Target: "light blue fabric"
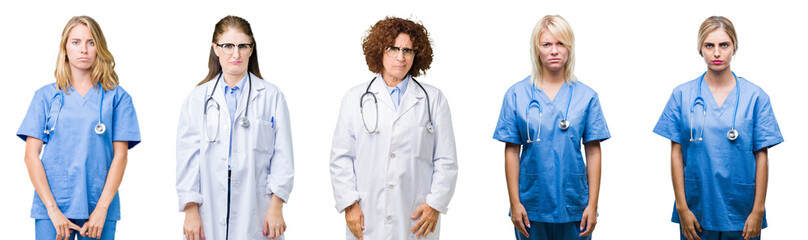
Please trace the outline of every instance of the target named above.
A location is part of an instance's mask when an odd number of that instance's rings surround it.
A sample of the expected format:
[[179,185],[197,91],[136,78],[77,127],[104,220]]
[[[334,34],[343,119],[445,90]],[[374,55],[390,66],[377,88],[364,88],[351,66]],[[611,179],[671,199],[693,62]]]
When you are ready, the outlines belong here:
[[[99,91],[93,87],[83,97],[72,88],[68,90],[69,94],[61,94],[64,98],[64,104],[59,114],[58,107],[51,108],[51,113],[47,112],[54,96],[59,92],[55,84],[49,84],[36,91],[27,113],[16,135],[25,141],[28,136],[43,140],[45,144],[41,159],[51,191],[58,206],[68,219],[88,219],[90,214],[94,209],[102,193],[113,155],[113,141],[128,141],[129,149],[140,143],[140,134],[137,116],[130,96],[121,86],[105,92],[103,105],[102,121],[107,127],[107,131],[100,135],[95,133],[94,126],[98,123],[99,99]],[[49,219],[46,208],[38,195],[34,194],[31,217],[38,219]],[[120,205],[117,193],[107,211],[107,220],[120,220]],[[51,128],[57,114],[59,118],[54,131],[47,135],[43,131]]]
[[401,101],[401,98],[406,90],[407,88],[408,82],[409,84],[410,75],[407,75],[400,83],[393,87],[389,87],[386,83],[384,85],[387,90],[389,93],[392,100],[394,106],[397,111]]
[[517,230],[515,229],[516,240],[592,240],[592,235],[581,237],[578,235],[582,232],[580,229],[580,222],[556,223],[547,223],[530,221],[531,228],[526,228],[530,237],[527,237]]
[[[38,240],[51,240],[56,239],[56,231],[50,219],[35,219],[35,232],[36,230],[35,239]],[[101,234],[100,240],[114,240],[117,226],[117,221],[107,220],[104,224]],[[71,229],[68,240],[86,240],[95,239],[97,238],[83,237],[74,230]],[[87,219],[78,220],[72,219],[68,219],[72,222],[80,227],[86,223]]]
[[238,105],[238,101],[241,97],[245,84],[248,80],[249,76],[246,73],[241,80],[237,83],[235,87],[231,88],[223,79],[219,80],[220,81],[221,90],[224,94],[226,103],[228,110],[230,118],[230,126],[231,126],[229,134],[230,135],[228,159],[228,169],[232,168],[231,167],[232,151],[232,127],[234,127],[234,122],[236,121],[235,114],[237,110]]
[[[719,108],[707,84],[698,89],[700,78],[690,81],[675,88],[653,131],[658,134],[674,142],[681,144],[683,155],[685,190],[688,206],[704,229],[716,231],[743,231],[744,224],[753,207],[755,192],[755,175],[756,165],[754,152],[765,147],[771,147],[784,141],[773,113],[769,97],[762,89],[743,78],[738,77],[740,91],[740,103],[736,96],[737,87],[733,89]],[[706,115],[703,137],[703,141],[690,142],[690,110],[699,90],[705,101]],[[731,127],[735,104],[739,102],[735,129],[741,134],[736,140],[730,141],[726,136]],[[704,113],[698,106],[694,113],[694,134],[701,130],[701,119]],[[678,223],[680,218],[674,204],[674,209],[671,221]],[[763,227],[768,227],[764,212]]]
[[[602,112],[597,93],[586,85],[577,81],[573,83],[572,98],[568,119],[571,124],[567,130],[562,130],[557,126],[563,118],[569,100],[570,88],[564,85],[551,102],[544,92],[534,88],[529,77],[513,85],[505,94],[499,118],[493,138],[500,141],[521,144],[519,185],[520,199],[526,209],[530,220],[539,222],[560,223],[580,221],[584,210],[588,203],[588,184],[587,173],[581,147],[582,143],[593,141],[602,141],[611,137]],[[526,111],[531,100],[531,90],[536,91],[535,95],[543,109],[540,142],[527,143]],[[535,138],[539,115],[535,107],[531,117],[531,137]]]

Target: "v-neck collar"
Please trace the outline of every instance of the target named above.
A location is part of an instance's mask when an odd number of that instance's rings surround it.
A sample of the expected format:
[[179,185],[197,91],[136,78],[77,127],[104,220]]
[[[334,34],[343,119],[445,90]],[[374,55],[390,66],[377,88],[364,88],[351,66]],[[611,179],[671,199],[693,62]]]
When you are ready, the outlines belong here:
[[721,106],[718,105],[716,100],[705,79],[700,79],[703,83],[700,90],[704,99],[709,102],[709,104],[714,112],[716,113],[716,117],[720,117],[730,106],[734,107],[738,100],[736,97],[737,95],[738,87],[740,84],[740,78],[737,78],[736,83],[733,88],[724,100]]
[[78,92],[75,88],[71,86],[68,90],[71,94],[68,95],[76,95],[78,100],[79,100],[81,106],[83,106],[94,96],[99,93],[98,92],[101,86],[94,87],[96,86],[91,87],[85,94],[84,96],[78,93]]
[[549,107],[553,108],[557,105],[561,106],[562,102],[555,102],[560,98],[558,97],[563,97],[563,99],[568,99],[569,95],[569,88],[571,83],[566,83],[566,81],[558,91],[552,101],[543,89],[536,89],[532,83],[529,86],[533,92],[534,90],[538,99],[539,97],[543,103]]

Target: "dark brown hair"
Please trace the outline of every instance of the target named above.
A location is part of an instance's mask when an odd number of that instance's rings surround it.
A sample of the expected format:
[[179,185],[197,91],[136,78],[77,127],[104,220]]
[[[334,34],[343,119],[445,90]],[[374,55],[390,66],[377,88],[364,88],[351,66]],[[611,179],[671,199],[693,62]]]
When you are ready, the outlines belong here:
[[416,23],[410,20],[394,17],[388,17],[379,21],[368,30],[366,35],[363,39],[362,47],[369,70],[375,73],[381,73],[384,69],[382,58],[386,48],[393,45],[396,37],[401,33],[405,33],[409,35],[410,39],[413,43],[413,48],[418,51],[413,60],[413,63],[408,74],[414,77],[424,74],[430,67],[433,57],[433,53],[428,32],[424,26],[420,23]]
[[[229,15],[221,19],[216,25],[212,39],[212,43],[217,43],[222,34],[232,28],[240,31],[249,36],[253,45],[252,55],[249,57],[248,71],[259,78],[263,78],[260,73],[258,61],[257,45],[252,31],[249,22],[242,18],[241,17]],[[213,46],[211,45],[208,65],[209,71],[207,75],[198,85],[201,85],[215,78],[217,78],[222,70],[218,56],[215,54]]]

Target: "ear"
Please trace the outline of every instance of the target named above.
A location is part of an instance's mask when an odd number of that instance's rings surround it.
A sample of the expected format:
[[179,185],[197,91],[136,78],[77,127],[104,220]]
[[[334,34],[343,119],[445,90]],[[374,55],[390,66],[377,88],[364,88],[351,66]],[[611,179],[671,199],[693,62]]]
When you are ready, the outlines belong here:
[[219,53],[216,48],[217,47],[215,43],[211,43],[211,46],[216,56],[219,57]]

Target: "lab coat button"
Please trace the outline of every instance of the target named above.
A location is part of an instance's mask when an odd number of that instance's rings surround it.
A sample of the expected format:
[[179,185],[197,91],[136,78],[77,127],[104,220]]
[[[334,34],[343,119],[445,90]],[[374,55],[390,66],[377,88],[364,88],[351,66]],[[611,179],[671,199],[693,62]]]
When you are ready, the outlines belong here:
[[223,162],[224,161],[228,160],[227,159],[226,155],[225,157],[222,157]]
[[390,158],[395,158],[396,157],[395,153],[391,153],[390,156]]
[[388,187],[389,189],[393,189],[394,187],[394,185],[393,184],[389,184]]
[[387,221],[391,221],[392,220],[392,216],[387,216],[386,219]]

